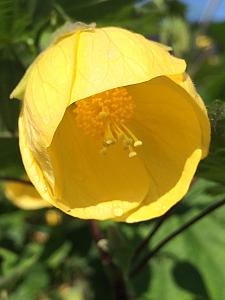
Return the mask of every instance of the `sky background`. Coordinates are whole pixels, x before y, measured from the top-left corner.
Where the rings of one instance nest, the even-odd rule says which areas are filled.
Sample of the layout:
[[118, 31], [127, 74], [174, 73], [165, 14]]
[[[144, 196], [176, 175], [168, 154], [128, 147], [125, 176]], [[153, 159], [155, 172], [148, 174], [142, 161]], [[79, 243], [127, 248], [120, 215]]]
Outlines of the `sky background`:
[[[210, 19], [216, 21], [220, 22], [221, 21], [225, 21], [225, 0], [181, 0], [181, 2], [186, 3], [188, 6], [188, 19], [192, 21], [197, 21], [202, 20], [203, 17], [206, 17], [209, 15]], [[207, 12], [207, 16], [206, 15], [206, 7], [209, 7], [210, 4], [210, 8]], [[210, 9], [215, 3], [215, 9]]]

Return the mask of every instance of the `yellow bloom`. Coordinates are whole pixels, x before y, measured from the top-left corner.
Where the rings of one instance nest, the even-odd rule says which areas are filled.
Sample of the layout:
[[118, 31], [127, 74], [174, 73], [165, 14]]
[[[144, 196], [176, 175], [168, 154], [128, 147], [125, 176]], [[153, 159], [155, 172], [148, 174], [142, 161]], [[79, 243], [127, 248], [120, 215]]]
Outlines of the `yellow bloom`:
[[208, 49], [212, 47], [213, 46], [213, 42], [211, 38], [205, 35], [199, 35], [198, 37], [197, 35], [195, 42], [196, 42], [196, 46], [199, 48]]
[[205, 107], [190, 79], [185, 73], [186, 65], [184, 61], [169, 54], [168, 47], [146, 39], [142, 36], [121, 28], [109, 27], [96, 29], [92, 26], [75, 27], [60, 37], [34, 61], [20, 83], [13, 92], [11, 97], [23, 99], [23, 107], [19, 121], [20, 147], [24, 164], [31, 180], [43, 198], [70, 215], [86, 219], [113, 219], [118, 221], [135, 222], [160, 216], [183, 197], [187, 191], [200, 159], [207, 155], [210, 137], [210, 127]]
[[47, 210], [47, 211], [45, 215], [46, 223], [51, 226], [55, 226], [60, 224], [62, 221], [62, 216], [60, 212], [61, 211], [58, 211], [54, 209], [51, 209]]
[[10, 200], [17, 206], [22, 209], [29, 210], [38, 209], [51, 206], [52, 205], [48, 202], [42, 199], [40, 195], [32, 185], [26, 183], [11, 181], [10, 181], [5, 184], [5, 191], [6, 197]]

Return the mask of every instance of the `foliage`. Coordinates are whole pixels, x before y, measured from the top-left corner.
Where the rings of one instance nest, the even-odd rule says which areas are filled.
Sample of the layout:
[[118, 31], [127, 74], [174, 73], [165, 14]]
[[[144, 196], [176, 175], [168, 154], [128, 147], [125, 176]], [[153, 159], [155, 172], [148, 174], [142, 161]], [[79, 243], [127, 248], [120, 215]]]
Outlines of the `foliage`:
[[[194, 182], [185, 200], [178, 204], [171, 215], [145, 250], [149, 252], [149, 247], [153, 246], [174, 229], [178, 227], [209, 204], [225, 197], [225, 174], [223, 170], [225, 149], [225, 44], [224, 40], [225, 23], [190, 24], [185, 16], [186, 6], [179, 1], [171, 0], [138, 1], [130, 0], [89, 0], [83, 1], [61, 0], [31, 1], [17, 0], [0, 0], [0, 159], [0, 177], [20, 177], [24, 172], [19, 151], [17, 135], [17, 120], [21, 103], [9, 100], [9, 95], [23, 73], [38, 53], [46, 47], [53, 32], [67, 21], [95, 22], [99, 25], [118, 25], [141, 33], [156, 40], [160, 40], [172, 46], [176, 55], [185, 57], [188, 63], [190, 72], [197, 87], [207, 104], [212, 124], [212, 144], [208, 158], [201, 163]], [[1, 213], [0, 222], [0, 299], [24, 300], [71, 299], [113, 299], [113, 292], [99, 258], [99, 254], [90, 232], [88, 223], [62, 214], [58, 224], [49, 224], [46, 215], [48, 208], [37, 211], [23, 211], [14, 207], [4, 196], [4, 186], [2, 183], [0, 193]], [[225, 208], [223, 207], [206, 218], [172, 241], [152, 259], [146, 268], [132, 280], [127, 279], [134, 249], [146, 236], [157, 220], [130, 225], [102, 222], [100, 225], [106, 239], [104, 244], [113, 258], [113, 263], [120, 268], [127, 281], [130, 293], [140, 300], [172, 299], [187, 300], [195, 299], [216, 300], [225, 298], [224, 283], [225, 273], [224, 269], [225, 261], [224, 249], [225, 243]]]

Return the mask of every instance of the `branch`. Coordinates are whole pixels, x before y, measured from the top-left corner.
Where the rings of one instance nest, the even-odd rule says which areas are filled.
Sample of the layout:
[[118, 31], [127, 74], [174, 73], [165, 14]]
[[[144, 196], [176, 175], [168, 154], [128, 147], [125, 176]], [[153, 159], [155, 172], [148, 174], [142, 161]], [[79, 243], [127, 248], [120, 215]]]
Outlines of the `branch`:
[[175, 238], [191, 226], [198, 222], [199, 221], [204, 217], [217, 209], [225, 204], [225, 199], [223, 199], [211, 205], [205, 209], [196, 216], [194, 217], [179, 228], [177, 229], [162, 240], [159, 244], [155, 246], [151, 252], [145, 256], [137, 266], [133, 268], [129, 274], [129, 278], [134, 278], [146, 265], [150, 259], [156, 255], [160, 250], [172, 240]]
[[114, 263], [111, 256], [110, 255], [101, 245], [101, 241], [104, 239], [102, 235], [101, 231], [96, 220], [89, 220], [90, 230], [93, 238], [99, 251], [101, 259], [102, 265], [106, 268], [106, 272], [113, 289], [115, 297], [114, 299], [117, 300], [129, 300], [130, 298], [128, 294], [126, 285], [121, 271]]

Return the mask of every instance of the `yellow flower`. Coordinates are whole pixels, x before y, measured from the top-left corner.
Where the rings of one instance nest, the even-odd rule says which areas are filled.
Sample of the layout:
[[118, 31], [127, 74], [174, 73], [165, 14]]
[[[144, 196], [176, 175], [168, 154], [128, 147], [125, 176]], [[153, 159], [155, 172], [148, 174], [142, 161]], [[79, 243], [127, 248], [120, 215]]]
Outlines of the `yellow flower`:
[[212, 47], [213, 46], [213, 42], [211, 38], [205, 35], [198, 35], [196, 38], [195, 43], [196, 41], [196, 46], [199, 48], [208, 49]]
[[24, 164], [31, 180], [43, 198], [70, 215], [80, 218], [105, 220], [112, 219], [119, 221], [135, 222], [160, 216], [183, 197], [187, 191], [200, 160], [207, 155], [210, 137], [210, 127], [206, 110], [189, 77], [185, 73], [186, 63], [182, 60], [170, 55], [168, 47], [149, 40], [138, 34], [116, 27], [96, 28], [92, 26], [83, 26], [79, 24], [60, 37], [36, 59], [10, 97], [23, 99], [23, 107], [19, 120], [20, 147]]
[[4, 188], [5, 186], [5, 191], [6, 197], [10, 200], [17, 206], [22, 209], [29, 210], [38, 209], [51, 206], [52, 205], [48, 202], [42, 199], [40, 195], [32, 185], [30, 184], [25, 183], [21, 182], [10, 181], [6, 183], [5, 182]]
[[47, 211], [45, 215], [46, 223], [50, 226], [56, 226], [60, 224], [61, 222], [62, 224], [62, 216], [60, 212], [61, 211], [58, 211], [54, 209], [51, 209], [47, 210]]

